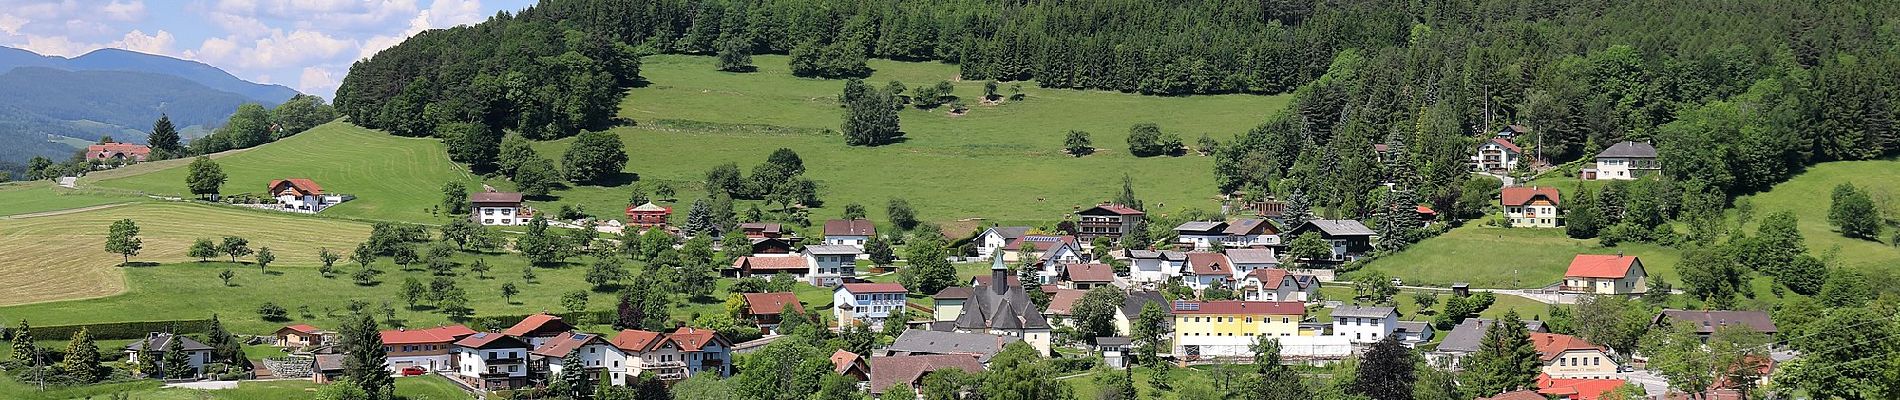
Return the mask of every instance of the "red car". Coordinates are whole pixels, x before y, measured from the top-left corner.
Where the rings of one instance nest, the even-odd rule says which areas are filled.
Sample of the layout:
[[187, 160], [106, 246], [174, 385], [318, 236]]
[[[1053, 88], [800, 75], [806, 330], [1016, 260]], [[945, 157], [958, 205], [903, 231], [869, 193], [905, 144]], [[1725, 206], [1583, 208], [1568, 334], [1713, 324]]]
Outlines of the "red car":
[[423, 375], [427, 373], [427, 369], [419, 366], [411, 366], [400, 370], [401, 376], [416, 376]]

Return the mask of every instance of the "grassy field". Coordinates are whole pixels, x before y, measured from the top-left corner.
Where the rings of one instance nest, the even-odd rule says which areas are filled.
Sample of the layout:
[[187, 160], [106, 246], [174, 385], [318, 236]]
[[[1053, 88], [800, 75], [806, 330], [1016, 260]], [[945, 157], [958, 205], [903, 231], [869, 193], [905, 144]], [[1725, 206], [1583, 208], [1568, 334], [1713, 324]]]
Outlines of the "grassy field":
[[[1026, 101], [978, 106], [984, 82], [956, 82], [956, 93], [972, 105], [969, 114], [950, 117], [946, 110], [905, 109], [901, 115], [906, 142], [875, 148], [848, 147], [836, 132], [843, 115], [836, 99], [843, 81], [791, 78], [783, 56], [755, 56], [760, 72], [740, 74], [715, 71], [712, 57], [666, 55], [645, 57], [641, 73], [653, 84], [631, 90], [619, 114], [637, 124], [612, 130], [623, 138], [631, 159], [627, 169], [643, 181], [670, 181], [687, 201], [704, 194], [698, 183], [712, 166], [736, 161], [746, 172], [780, 146], [798, 151], [807, 168], [806, 176], [818, 182], [826, 205], [811, 214], [814, 221], [838, 216], [846, 203], [864, 203], [880, 221], [884, 204], [892, 197], [907, 198], [923, 219], [951, 225], [961, 219], [1053, 222], [1075, 207], [1111, 199], [1119, 187], [1119, 174], [1128, 173], [1135, 179], [1137, 193], [1153, 210], [1216, 209], [1210, 158], [1197, 156], [1136, 158], [1126, 153], [1126, 132], [1133, 123], [1152, 122], [1191, 145], [1204, 132], [1222, 140], [1251, 128], [1285, 103], [1285, 98], [1246, 95], [1169, 98], [1109, 92], [1043, 89], [1023, 84]], [[915, 87], [955, 78], [955, 65], [874, 60], [870, 65], [878, 71], [866, 82], [877, 88], [894, 79]], [[578, 187], [557, 193], [559, 203], [582, 203], [591, 211], [623, 209], [631, 187]], [[1062, 154], [1062, 140], [1067, 130], [1089, 131], [1099, 152], [1079, 159]], [[557, 157], [572, 140], [539, 143], [541, 154]]]
[[89, 190], [78, 190], [59, 187], [50, 181], [35, 181], [0, 184], [0, 217], [52, 211], [143, 200], [143, 197]]
[[[1878, 241], [1845, 238], [1827, 222], [1829, 196], [1833, 188], [1840, 183], [1850, 182], [1871, 194], [1882, 213], [1889, 221], [1900, 219], [1900, 160], [1875, 160], [1825, 163], [1811, 167], [1805, 172], [1769, 191], [1752, 196], [1755, 218], [1743, 228], [1752, 233], [1763, 216], [1776, 211], [1793, 211], [1799, 219], [1799, 229], [1810, 251], [1819, 256], [1833, 255], [1832, 265], [1871, 269], [1884, 275], [1900, 271], [1900, 249], [1890, 243], [1895, 227], [1889, 224]], [[1733, 209], [1729, 211], [1732, 218], [1736, 215]]]
[[[314, 179], [326, 192], [356, 195], [356, 199], [326, 210], [322, 215], [354, 218], [436, 223], [441, 221], [429, 212], [441, 199], [440, 188], [446, 182], [458, 180], [468, 183], [472, 191], [480, 190], [477, 178], [462, 172], [463, 168], [450, 162], [441, 142], [431, 139], [402, 138], [340, 122], [334, 122], [270, 144], [251, 149], [221, 153], [215, 158], [229, 178], [223, 188], [224, 194], [263, 193], [270, 180], [297, 177]], [[88, 176], [81, 184], [171, 196], [188, 196], [185, 180], [188, 160], [169, 160], [135, 165]]]
[[[273, 268], [311, 267], [319, 264], [315, 256], [320, 246], [346, 250], [368, 236], [368, 224], [295, 215], [190, 204], [148, 202], [81, 212], [30, 218], [0, 219], [0, 261], [0, 287], [0, 306], [57, 300], [102, 297], [126, 291], [126, 272], [138, 273], [148, 268], [120, 268], [121, 257], [104, 251], [105, 232], [113, 221], [130, 218], [140, 226], [143, 251], [132, 260], [136, 262], [174, 262], [192, 260], [184, 254], [194, 239], [232, 235], [248, 238], [251, 248], [271, 247], [278, 258]], [[129, 302], [127, 314], [153, 311]], [[100, 310], [70, 310], [82, 315], [101, 315]], [[176, 297], [204, 301], [188, 293], [179, 292]], [[200, 309], [197, 305], [186, 303], [178, 311]], [[216, 281], [214, 275], [202, 275], [198, 279]]]
[[1561, 279], [1571, 260], [1576, 254], [1614, 254], [1618, 252], [1640, 257], [1652, 279], [1660, 279], [1679, 285], [1680, 281], [1674, 267], [1680, 259], [1680, 251], [1650, 244], [1628, 243], [1613, 247], [1599, 247], [1594, 239], [1580, 240], [1568, 238], [1561, 229], [1488, 227], [1475, 220], [1436, 237], [1425, 240], [1399, 253], [1379, 258], [1368, 265], [1367, 269], [1403, 279], [1408, 286], [1446, 286], [1453, 282], [1467, 282], [1476, 288], [1535, 288], [1555, 283]]
[[[146, 381], [68, 388], [55, 388], [40, 393], [35, 386], [8, 378], [0, 378], [0, 398], [23, 400], [45, 400], [91, 398], [105, 398], [113, 394], [127, 394], [133, 400], [274, 400], [313, 399], [319, 386], [306, 380], [241, 382], [237, 388], [224, 390], [197, 390], [160, 388], [157, 381]], [[470, 395], [444, 378], [436, 376], [398, 378], [395, 382], [397, 395], [403, 400], [448, 400], [471, 399]]]

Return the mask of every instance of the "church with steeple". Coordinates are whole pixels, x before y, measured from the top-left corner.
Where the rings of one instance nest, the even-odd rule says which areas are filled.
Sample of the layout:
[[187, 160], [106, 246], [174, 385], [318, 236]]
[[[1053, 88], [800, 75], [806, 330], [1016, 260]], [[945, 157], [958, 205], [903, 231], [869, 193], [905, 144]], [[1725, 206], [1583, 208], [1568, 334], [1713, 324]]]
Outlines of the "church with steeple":
[[1014, 279], [1000, 256], [992, 256], [991, 279], [985, 284], [980, 283], [972, 287], [950, 287], [937, 295], [939, 320], [955, 322], [938, 325], [952, 327], [952, 331], [967, 333], [985, 333], [1019, 338], [1046, 355], [1051, 351], [1052, 326], [1026, 293], [1024, 287]]

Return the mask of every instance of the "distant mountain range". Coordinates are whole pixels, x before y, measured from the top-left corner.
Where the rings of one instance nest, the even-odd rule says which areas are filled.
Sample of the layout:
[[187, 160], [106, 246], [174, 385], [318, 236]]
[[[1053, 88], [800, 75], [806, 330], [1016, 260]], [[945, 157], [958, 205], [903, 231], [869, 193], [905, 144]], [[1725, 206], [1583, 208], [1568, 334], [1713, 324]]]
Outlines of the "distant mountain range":
[[20, 163], [36, 154], [57, 158], [72, 154], [72, 146], [48, 140], [68, 137], [92, 142], [107, 134], [125, 142], [144, 142], [146, 132], [161, 113], [167, 114], [181, 130], [201, 131], [220, 124], [242, 103], [253, 102], [273, 107], [299, 93], [288, 87], [247, 82], [215, 67], [199, 62], [117, 49], [100, 49], [75, 58], [47, 56], [16, 48], [0, 47], [0, 163]]

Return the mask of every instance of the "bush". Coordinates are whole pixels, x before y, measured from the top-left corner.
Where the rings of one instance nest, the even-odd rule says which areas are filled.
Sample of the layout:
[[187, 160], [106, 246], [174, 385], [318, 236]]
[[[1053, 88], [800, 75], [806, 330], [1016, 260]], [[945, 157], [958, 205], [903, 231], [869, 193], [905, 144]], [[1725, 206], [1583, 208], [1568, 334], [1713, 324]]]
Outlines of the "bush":
[[257, 312], [261, 319], [274, 322], [289, 321], [287, 317], [288, 313], [286, 309], [271, 302], [266, 302], [258, 307]]

